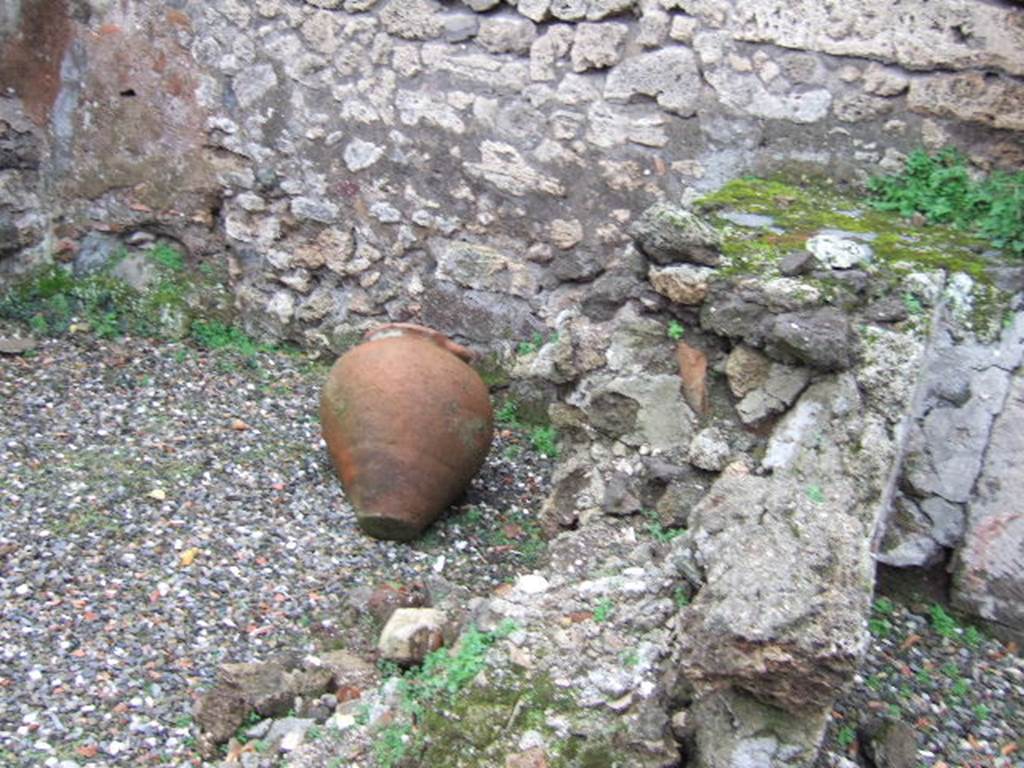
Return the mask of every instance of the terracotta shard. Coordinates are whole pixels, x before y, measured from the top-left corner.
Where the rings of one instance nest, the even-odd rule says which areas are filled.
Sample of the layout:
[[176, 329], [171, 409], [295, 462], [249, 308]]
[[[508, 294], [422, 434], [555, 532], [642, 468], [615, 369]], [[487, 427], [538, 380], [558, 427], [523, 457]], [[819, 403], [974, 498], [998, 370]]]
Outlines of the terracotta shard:
[[707, 358], [704, 352], [683, 342], [678, 342], [676, 352], [676, 356], [682, 382], [683, 395], [689, 405], [698, 415], [703, 416], [709, 412], [709, 405], [706, 378], [707, 374]]
[[418, 535], [464, 492], [489, 450], [493, 432], [493, 417], [487, 387], [467, 362], [472, 353], [433, 330], [409, 324], [389, 324], [371, 331], [364, 342], [340, 357], [331, 370], [321, 396], [320, 413], [323, 434], [336, 471], [364, 531], [377, 538], [408, 540]]

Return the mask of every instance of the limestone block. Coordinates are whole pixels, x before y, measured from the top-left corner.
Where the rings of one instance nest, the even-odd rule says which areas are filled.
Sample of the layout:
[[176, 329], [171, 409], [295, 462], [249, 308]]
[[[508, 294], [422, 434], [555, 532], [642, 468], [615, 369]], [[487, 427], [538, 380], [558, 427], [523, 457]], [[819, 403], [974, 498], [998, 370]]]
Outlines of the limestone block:
[[537, 290], [536, 279], [529, 265], [489, 246], [459, 241], [432, 241], [431, 248], [437, 261], [437, 278], [451, 280], [470, 288], [510, 294], [526, 298], [532, 296]]
[[1024, 130], [1024, 83], [1006, 78], [989, 78], [979, 73], [960, 74], [938, 74], [912, 80], [907, 98], [908, 108], [917, 113], [947, 117], [984, 124], [995, 128], [1019, 131]]
[[571, 55], [573, 70], [580, 73], [590, 69], [601, 69], [610, 67], [615, 64], [622, 58], [624, 41], [629, 28], [619, 23], [596, 23], [584, 22], [577, 25]]
[[379, 14], [380, 22], [388, 33], [404, 39], [413, 40], [427, 40], [440, 36], [444, 27], [440, 12], [442, 7], [434, 0], [391, 0]]
[[702, 303], [707, 295], [709, 288], [709, 282], [715, 271], [711, 268], [685, 264], [663, 267], [651, 267], [648, 274], [648, 279], [655, 291], [674, 302], [685, 305], [698, 305]]
[[[1024, 27], [1019, 22], [1019, 9], [1009, 5], [978, 3], [967, 0], [945, 0], [917, 4], [901, 13], [894, 13], [887, 0], [855, 0], [838, 5], [828, 5], [812, 0], [751, 0], [742, 4], [727, 20], [732, 32], [741, 40], [772, 43], [780, 46], [895, 63], [912, 70], [945, 69], [996, 69], [1016, 75], [1024, 74]], [[718, 8], [716, 0], [695, 0], [686, 4], [690, 13], [710, 18]]]
[[536, 24], [526, 19], [489, 17], [482, 20], [476, 38], [478, 43], [490, 52], [498, 54], [505, 53], [514, 53], [523, 54], [529, 52], [532, 44], [537, 38]]
[[693, 52], [683, 47], [670, 47], [662, 50], [644, 53], [631, 57], [613, 68], [607, 79], [604, 96], [609, 99], [629, 101], [640, 95], [653, 97], [662, 108], [685, 117], [694, 114], [701, 85], [701, 79]]
[[391, 616], [381, 632], [377, 648], [382, 658], [400, 664], [406, 665], [419, 663], [431, 652], [441, 647], [444, 643], [444, 635], [447, 617], [442, 611], [432, 608], [398, 608]]
[[1005, 405], [993, 426], [980, 475], [967, 507], [967, 527], [964, 546], [958, 553], [954, 575], [953, 599], [956, 605], [984, 618], [1002, 624], [1019, 635], [1024, 633], [1024, 512], [1019, 501], [1024, 497], [1024, 476], [1019, 467], [1024, 452], [1024, 369], [1017, 369]]

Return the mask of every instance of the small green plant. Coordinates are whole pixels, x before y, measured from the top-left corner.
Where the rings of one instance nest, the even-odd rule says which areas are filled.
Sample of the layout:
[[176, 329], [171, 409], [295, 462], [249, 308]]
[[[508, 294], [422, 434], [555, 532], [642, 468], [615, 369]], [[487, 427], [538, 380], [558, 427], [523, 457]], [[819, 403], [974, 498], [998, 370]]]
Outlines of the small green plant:
[[525, 341], [521, 341], [516, 345], [515, 350], [520, 357], [537, 351], [546, 344], [550, 342], [554, 342], [558, 340], [558, 334], [552, 334], [547, 338], [541, 333], [535, 333]]
[[918, 670], [915, 676], [919, 684], [923, 686], [929, 686], [933, 684], [934, 680], [929, 670], [923, 668]]
[[668, 338], [674, 341], [678, 341], [683, 338], [685, 331], [684, 327], [678, 320], [671, 320], [668, 324], [666, 331], [666, 334]]
[[687, 530], [679, 528], [668, 528], [663, 525], [657, 513], [652, 510], [645, 510], [643, 513], [648, 521], [645, 527], [654, 540], [660, 543], [668, 543], [685, 534]]
[[944, 663], [940, 669], [943, 674], [948, 677], [959, 677], [959, 668], [956, 663], [952, 661], [949, 661]]
[[856, 738], [856, 728], [848, 723], [837, 730], [836, 741], [838, 745], [842, 750], [846, 750], [852, 745]]
[[973, 626], [969, 626], [963, 630], [962, 638], [965, 644], [970, 647], [976, 647], [984, 641], [984, 637], [983, 633]]
[[910, 315], [919, 315], [924, 312], [924, 308], [922, 302], [915, 294], [908, 292], [903, 294], [902, 300], [905, 308]]
[[958, 625], [955, 619], [947, 613], [943, 607], [937, 603], [933, 603], [929, 610], [932, 626], [936, 633], [945, 638], [950, 639], [955, 639], [958, 635]]
[[677, 608], [680, 609], [689, 605], [691, 600], [688, 590], [683, 587], [677, 587], [673, 593], [673, 601]]
[[979, 720], [984, 721], [988, 719], [991, 713], [990, 707], [982, 703], [978, 703], [973, 708], [974, 715]]
[[991, 241], [994, 246], [1001, 248], [1018, 257], [1024, 257], [1024, 171], [1011, 174], [997, 172], [985, 178], [974, 179], [968, 172], [964, 157], [954, 149], [948, 148], [932, 155], [920, 150], [911, 153], [906, 160], [904, 170], [898, 174], [876, 177], [869, 181], [869, 188], [874, 197], [872, 205], [880, 210], [894, 211], [907, 218], [916, 213], [923, 214], [930, 223], [944, 223], [975, 232]]
[[887, 715], [891, 718], [896, 719], [900, 719], [902, 716], [902, 710], [900, 706], [896, 704], [889, 704], [886, 710]]
[[192, 337], [199, 346], [211, 351], [220, 350], [234, 351], [249, 357], [255, 356], [261, 349], [245, 332], [233, 326], [214, 320], [209, 321], [197, 320], [192, 323], [191, 332]]
[[892, 632], [892, 625], [887, 619], [875, 617], [868, 620], [868, 630], [873, 636], [881, 638], [887, 638]]
[[185, 267], [184, 261], [181, 252], [166, 244], [157, 244], [149, 253], [149, 258], [160, 266], [173, 272], [179, 272], [184, 271]]
[[873, 606], [872, 605], [874, 612], [884, 616], [893, 615], [895, 608], [894, 604], [889, 598], [881, 597], [874, 601]]
[[558, 454], [557, 446], [556, 442], [557, 438], [557, 433], [555, 427], [551, 425], [545, 426], [538, 426], [532, 429], [529, 436], [531, 443], [536, 451], [542, 455], [549, 458], [556, 458]]
[[951, 694], [957, 698], [961, 698], [967, 695], [970, 690], [970, 683], [966, 678], [960, 677], [953, 684], [950, 689]]
[[521, 426], [518, 413], [519, 407], [517, 402], [512, 399], [507, 399], [495, 412], [495, 422], [500, 425], [511, 428], [517, 428]]
[[811, 485], [806, 488], [806, 495], [811, 501], [817, 504], [824, 503], [826, 499], [825, 495], [821, 487], [817, 485]]
[[506, 445], [502, 452], [503, 457], [511, 461], [513, 461], [521, 455], [522, 451], [522, 446], [515, 444]]
[[593, 615], [594, 621], [600, 623], [606, 622], [612, 615], [614, 608], [613, 602], [609, 598], [605, 597], [600, 599], [594, 608]]
[[634, 668], [639, 662], [639, 653], [634, 649], [630, 649], [622, 652], [620, 656], [620, 660], [623, 666], [627, 668]]
[[316, 741], [322, 737], [323, 733], [320, 727], [316, 725], [312, 725], [307, 729], [306, 734], [306, 740], [311, 741]]
[[871, 690], [877, 692], [883, 687], [884, 681], [883, 677], [877, 674], [874, 674], [865, 679], [865, 685]]
[[[519, 628], [513, 620], [505, 620], [492, 632], [482, 632], [471, 626], [462, 636], [455, 649], [441, 648], [427, 655], [419, 669], [393, 675], [399, 678], [398, 692], [402, 711], [414, 721], [420, 720], [426, 711], [442, 703], [451, 703], [456, 695], [484, 669], [487, 652], [494, 642], [515, 632]], [[416, 735], [410, 723], [393, 723], [379, 732], [373, 746], [375, 764], [380, 768], [396, 768], [420, 746]], [[368, 715], [361, 713], [364, 720]]]

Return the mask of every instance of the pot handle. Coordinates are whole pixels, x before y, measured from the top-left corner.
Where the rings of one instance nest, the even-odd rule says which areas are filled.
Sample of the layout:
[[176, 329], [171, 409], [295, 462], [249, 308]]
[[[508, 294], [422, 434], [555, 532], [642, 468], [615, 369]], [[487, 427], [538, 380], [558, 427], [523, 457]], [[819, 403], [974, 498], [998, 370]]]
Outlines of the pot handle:
[[425, 339], [444, 349], [467, 363], [471, 363], [476, 357], [476, 353], [468, 348], [453, 341], [439, 331], [423, 326], [411, 323], [386, 323], [369, 330], [364, 336], [364, 340], [370, 341], [375, 339], [406, 335], [417, 336]]

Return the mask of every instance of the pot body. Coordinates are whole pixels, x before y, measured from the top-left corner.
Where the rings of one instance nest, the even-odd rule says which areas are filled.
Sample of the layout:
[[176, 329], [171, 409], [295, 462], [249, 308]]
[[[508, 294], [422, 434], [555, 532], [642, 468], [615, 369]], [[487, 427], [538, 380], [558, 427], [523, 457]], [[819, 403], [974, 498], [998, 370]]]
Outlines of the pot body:
[[433, 330], [407, 324], [390, 324], [371, 331], [363, 343], [344, 354], [332, 367], [321, 395], [320, 416], [323, 435], [334, 466], [363, 530], [376, 538], [408, 540], [417, 536], [462, 494], [486, 457], [493, 435], [493, 416], [487, 387], [467, 361], [472, 353]]

